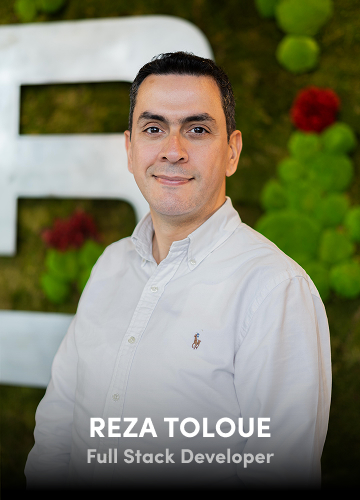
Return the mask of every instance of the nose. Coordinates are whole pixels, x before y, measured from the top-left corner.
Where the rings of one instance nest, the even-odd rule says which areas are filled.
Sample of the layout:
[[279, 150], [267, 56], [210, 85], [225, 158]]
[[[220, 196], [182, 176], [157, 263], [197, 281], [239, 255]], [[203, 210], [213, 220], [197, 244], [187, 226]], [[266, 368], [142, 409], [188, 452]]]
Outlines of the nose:
[[183, 143], [179, 134], [170, 134], [163, 143], [163, 147], [160, 154], [163, 160], [166, 160], [171, 163], [186, 162], [188, 159], [188, 155], [185, 148]]

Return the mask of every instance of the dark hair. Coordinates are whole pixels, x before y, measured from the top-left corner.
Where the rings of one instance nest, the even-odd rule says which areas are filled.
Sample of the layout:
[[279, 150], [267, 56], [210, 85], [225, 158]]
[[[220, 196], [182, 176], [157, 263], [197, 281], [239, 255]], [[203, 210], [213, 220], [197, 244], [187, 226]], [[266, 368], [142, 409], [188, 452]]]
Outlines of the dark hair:
[[135, 108], [137, 94], [140, 86], [146, 77], [152, 74], [158, 75], [175, 74], [201, 76], [208, 76], [214, 79], [217, 84], [221, 94], [222, 106], [225, 114], [228, 140], [232, 132], [236, 129], [235, 116], [235, 101], [232, 88], [229, 79], [223, 70], [215, 64], [212, 60], [196, 56], [193, 53], [179, 52], [161, 54], [155, 57], [148, 63], [143, 66], [139, 71], [131, 86], [130, 91], [129, 129], [131, 134], [134, 108]]

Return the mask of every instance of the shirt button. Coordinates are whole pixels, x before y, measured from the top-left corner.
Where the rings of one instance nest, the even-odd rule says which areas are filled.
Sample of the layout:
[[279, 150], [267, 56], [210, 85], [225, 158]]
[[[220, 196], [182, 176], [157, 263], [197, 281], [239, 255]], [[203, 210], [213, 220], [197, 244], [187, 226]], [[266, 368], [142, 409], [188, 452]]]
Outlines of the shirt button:
[[194, 266], [195, 264], [196, 266], [196, 260], [192, 259], [191, 261], [190, 259], [190, 264]]
[[136, 342], [136, 341], [135, 337], [131, 336], [128, 340], [129, 343], [132, 344]]
[[118, 401], [120, 397], [119, 394], [115, 393], [117, 394], [113, 394], [112, 397], [112, 398], [114, 401]]
[[158, 291], [158, 287], [154, 286], [152, 286], [151, 289], [152, 292], [155, 293]]

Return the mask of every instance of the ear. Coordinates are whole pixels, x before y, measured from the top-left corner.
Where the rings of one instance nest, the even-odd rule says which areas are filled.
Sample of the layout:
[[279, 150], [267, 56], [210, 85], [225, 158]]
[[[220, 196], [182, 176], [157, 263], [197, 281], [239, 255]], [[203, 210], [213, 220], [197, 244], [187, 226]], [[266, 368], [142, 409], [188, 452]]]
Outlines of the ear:
[[226, 171], [226, 176], [228, 177], [234, 174], [237, 168], [242, 147], [242, 133], [238, 130], [236, 130], [231, 134], [228, 145], [229, 151], [228, 161]]
[[125, 146], [127, 154], [128, 160], [128, 168], [129, 172], [133, 173], [132, 166], [132, 154], [131, 143], [130, 132], [131, 131], [127, 130], [124, 132], [125, 140]]

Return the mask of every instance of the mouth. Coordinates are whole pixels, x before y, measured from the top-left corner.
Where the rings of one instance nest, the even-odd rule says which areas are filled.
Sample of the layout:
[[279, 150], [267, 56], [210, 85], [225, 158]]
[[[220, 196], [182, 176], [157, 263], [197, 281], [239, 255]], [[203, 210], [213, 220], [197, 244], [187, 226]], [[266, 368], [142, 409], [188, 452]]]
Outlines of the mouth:
[[190, 182], [190, 181], [194, 179], [193, 177], [189, 178], [177, 176], [173, 176], [157, 175], [159, 176], [154, 175], [153, 177], [161, 184], [171, 186], [176, 186], [186, 184]]

